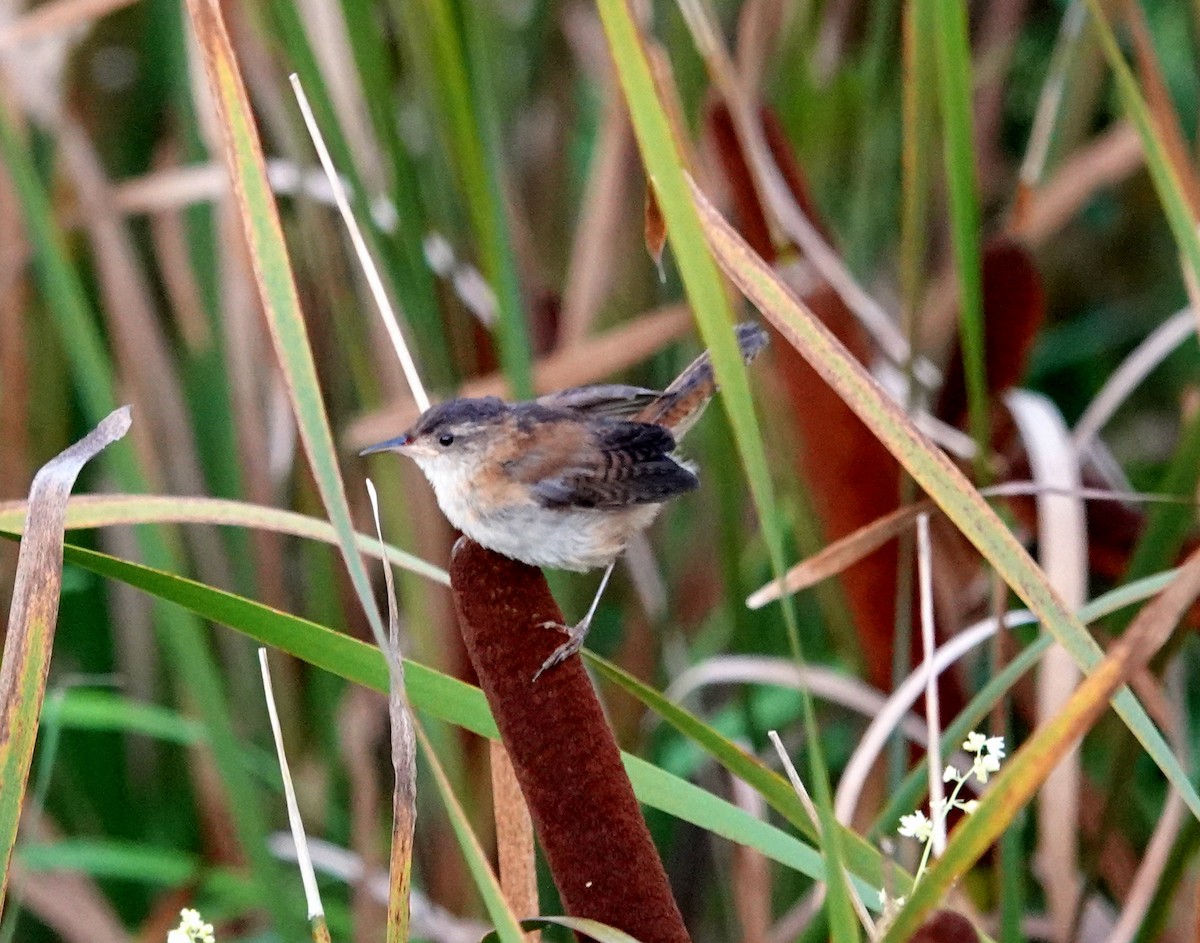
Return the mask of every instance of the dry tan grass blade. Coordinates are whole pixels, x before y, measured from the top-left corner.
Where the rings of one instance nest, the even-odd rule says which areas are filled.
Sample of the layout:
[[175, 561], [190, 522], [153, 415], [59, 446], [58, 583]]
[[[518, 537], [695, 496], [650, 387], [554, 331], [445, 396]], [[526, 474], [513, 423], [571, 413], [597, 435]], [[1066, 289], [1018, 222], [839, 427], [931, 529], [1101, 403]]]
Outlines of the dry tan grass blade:
[[[511, 910], [522, 920], [540, 914], [532, 820], [507, 751], [501, 741], [489, 741], [489, 753], [500, 884]], [[530, 931], [525, 937], [533, 943], [541, 939], [541, 931]]]
[[932, 511], [935, 507], [931, 501], [923, 501], [899, 509], [833, 542], [819, 552], [789, 569], [783, 581], [771, 581], [746, 598], [746, 606], [751, 609], [758, 609], [786, 595], [794, 594], [839, 573], [909, 529], [919, 514]]
[[128, 406], [110, 413], [91, 433], [53, 458], [37, 472], [30, 490], [28, 519], [22, 540], [0, 674], [0, 910], [2, 906], [45, 690], [59, 606], [67, 502], [79, 472], [99, 451], [126, 435], [131, 421]]
[[[747, 608], [759, 609], [783, 595], [796, 593], [835, 575], [906, 531], [919, 514], [938, 512], [933, 502], [926, 500], [914, 503], [882, 517], [831, 543], [816, 554], [796, 564], [788, 570], [782, 582], [776, 580], [766, 584], [746, 598]], [[1091, 488], [1061, 488], [1025, 481], [1016, 481], [981, 489], [979, 493], [986, 498], [1033, 495], [1055, 495], [1090, 500], [1179, 503], [1179, 497], [1162, 494]]]
[[[605, 104], [594, 157], [591, 162], [565, 277], [558, 340], [561, 347], [570, 347], [586, 338], [611, 288], [616, 262], [613, 246], [630, 204], [629, 172], [634, 160], [633, 137], [627, 111], [611, 70], [598, 68], [595, 78], [605, 90]], [[578, 10], [567, 15], [566, 32], [578, 48], [604, 42], [603, 33], [593, 14]], [[584, 58], [587, 48], [580, 48], [579, 56]]]
[[1142, 340], [1140, 344], [1124, 358], [1119, 366], [1112, 372], [1076, 422], [1072, 432], [1075, 448], [1082, 452], [1088, 448], [1114, 414], [1129, 396], [1156, 367], [1196, 332], [1196, 317], [1190, 307], [1178, 312], [1167, 319]]
[[[416, 741], [412, 716], [405, 692], [403, 662], [400, 653], [400, 632], [394, 581], [390, 566], [385, 560], [384, 571], [388, 608], [388, 647], [383, 653], [389, 667], [388, 713], [391, 737], [391, 754], [394, 776], [389, 874], [389, 896], [387, 922], [387, 943], [407, 943], [410, 932], [411, 910], [410, 898], [412, 863], [416, 818]], [[378, 540], [382, 543], [382, 529], [377, 493], [373, 482], [368, 478], [365, 483], [371, 505]]]

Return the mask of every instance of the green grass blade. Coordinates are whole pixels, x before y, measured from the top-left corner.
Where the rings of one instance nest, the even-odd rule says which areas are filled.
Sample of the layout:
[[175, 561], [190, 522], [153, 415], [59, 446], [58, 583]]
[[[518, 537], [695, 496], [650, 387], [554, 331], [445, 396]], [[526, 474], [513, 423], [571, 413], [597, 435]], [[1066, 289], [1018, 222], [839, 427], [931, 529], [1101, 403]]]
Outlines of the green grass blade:
[[[818, 841], [818, 831], [787, 781], [713, 728], [607, 660], [585, 650], [585, 657], [601, 673], [706, 751], [731, 773], [753, 787], [773, 809], [786, 819], [811, 841]], [[846, 861], [851, 872], [872, 887], [883, 886], [883, 866], [880, 852], [849, 830], [843, 829], [843, 838]], [[892, 869], [897, 894], [907, 893], [907, 878]]]
[[936, 52], [939, 101], [941, 110], [953, 249], [958, 285], [959, 331], [967, 393], [969, 428], [977, 446], [976, 473], [981, 483], [985, 483], [990, 442], [988, 392], [984, 343], [980, 208], [976, 177], [972, 120], [972, 82], [966, 3], [961, 0], [916, 0], [920, 4], [936, 8], [936, 15], [918, 15], [916, 23], [932, 25], [931, 36], [917, 37], [918, 49], [925, 40], [931, 40]]
[[1187, 200], [1185, 188], [1169, 158], [1166, 147], [1157, 131], [1149, 109], [1131, 69], [1123, 56], [1102, 4], [1097, 0], [1086, 0], [1105, 55], [1113, 71], [1122, 102], [1141, 139], [1148, 169], [1184, 263], [1196, 285], [1200, 285], [1200, 237]]
[[155, 704], [138, 702], [112, 691], [84, 689], [67, 689], [61, 696], [48, 699], [42, 713], [42, 723], [68, 729], [95, 732], [118, 732], [137, 735], [186, 746], [195, 745], [206, 738], [202, 725], [176, 711]]
[[[197, 582], [91, 550], [67, 545], [64, 559], [100, 575], [120, 581], [291, 654], [308, 663], [357, 684], [386, 693], [388, 677], [384, 658], [377, 648], [314, 623]], [[758, 851], [767, 857], [814, 879], [823, 880], [825, 875], [820, 854], [806, 844], [724, 800], [637, 757], [623, 753], [623, 761], [640, 802]], [[435, 717], [496, 741], [500, 736], [480, 690], [415, 662], [405, 661], [406, 690], [413, 706]]]
[[[884, 444], [1086, 672], [1093, 672], [1103, 659], [1103, 652], [1076, 616], [1068, 611], [1038, 566], [985, 501], [946, 456], [919, 431], [901, 408], [734, 232], [700, 192], [695, 190], [713, 252], [744, 293], [776, 326]], [[1129, 688], [1123, 685], [1113, 698], [1113, 707], [1186, 801], [1193, 814], [1200, 818], [1200, 796], [1169, 746]]]
[[387, 14], [381, 5], [344, 0], [341, 5], [367, 108], [385, 161], [390, 163], [391, 189], [398, 221], [395, 233], [389, 238], [382, 237], [377, 241], [386, 246], [395, 274], [394, 285], [407, 321], [416, 339], [422, 371], [429, 386], [436, 389], [449, 388], [455, 379], [438, 300], [434, 276], [425, 259], [423, 239], [428, 227], [425, 197], [419, 185], [417, 166], [400, 135], [395, 116], [394, 73], [389, 69], [388, 54], [391, 37], [383, 22]]
[[31, 872], [71, 872], [84, 874], [94, 878], [136, 882], [155, 887], [175, 888], [193, 882], [200, 873], [200, 863], [196, 856], [168, 848], [155, 848], [140, 842], [124, 842], [112, 840], [78, 838], [50, 843], [29, 844], [22, 847], [18, 854], [21, 864]]
[[[643, 45], [626, 0], [601, 0], [600, 13], [632, 121], [644, 165], [667, 226], [668, 238], [702, 336], [711, 353], [714, 370], [746, 474], [775, 575], [781, 579], [785, 569], [782, 531], [759, 424], [752, 403], [747, 375], [731, 331], [732, 311], [726, 288], [707, 248], [700, 221], [689, 195], [688, 184], [670, 122], [660, 102]], [[845, 884], [841, 832], [833, 818], [831, 792], [811, 699], [805, 691], [802, 696], [810, 753], [813, 792], [821, 819], [822, 851], [826, 858], [829, 879], [827, 900], [834, 937], [840, 941], [858, 940], [858, 925]], [[802, 661], [802, 649], [791, 601], [784, 601], [783, 614], [794, 657]]]
[[482, 262], [482, 269], [496, 295], [499, 319], [497, 335], [501, 363], [515, 398], [528, 398], [533, 394], [530, 344], [511, 236], [504, 206], [499, 136], [494, 116], [493, 89], [488, 80], [488, 27], [488, 11], [473, 3], [460, 6], [461, 16], [449, 0], [422, 0], [401, 16], [401, 20], [420, 25], [420, 41], [427, 44], [433, 63], [437, 95], [449, 136], [448, 149], [454, 157]]

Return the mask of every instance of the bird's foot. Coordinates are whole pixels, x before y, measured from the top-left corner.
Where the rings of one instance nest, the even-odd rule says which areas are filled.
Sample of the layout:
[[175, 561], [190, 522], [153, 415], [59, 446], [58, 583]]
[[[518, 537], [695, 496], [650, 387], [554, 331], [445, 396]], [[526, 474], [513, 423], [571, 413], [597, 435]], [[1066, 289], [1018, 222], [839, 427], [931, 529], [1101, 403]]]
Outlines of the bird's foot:
[[538, 628], [555, 628], [568, 636], [567, 641], [558, 647], [543, 663], [531, 680], [535, 683], [543, 673], [560, 664], [580, 650], [590, 628], [590, 619], [585, 619], [572, 628], [555, 621], [547, 621], [540, 624]]

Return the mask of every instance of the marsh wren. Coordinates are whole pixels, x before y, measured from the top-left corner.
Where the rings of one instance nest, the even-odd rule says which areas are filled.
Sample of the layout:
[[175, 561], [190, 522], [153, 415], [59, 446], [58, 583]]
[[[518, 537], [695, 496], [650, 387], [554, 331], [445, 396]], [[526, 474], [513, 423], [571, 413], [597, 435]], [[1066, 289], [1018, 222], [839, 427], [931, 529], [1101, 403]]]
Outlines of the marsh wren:
[[[697, 419], [717, 389], [708, 352], [704, 352], [664, 392], [624, 385], [593, 385], [564, 390], [528, 402], [506, 403], [495, 397], [455, 399], [429, 408], [404, 434], [366, 449], [360, 455], [392, 450], [415, 460], [432, 486], [441, 509], [455, 527], [484, 547], [530, 565], [578, 571], [606, 567], [597, 594], [582, 621], [572, 628], [548, 622], [566, 633], [568, 640], [545, 661], [533, 680], [580, 649], [614, 566], [630, 539], [652, 522], [667, 499], [699, 487], [693, 466], [675, 455], [675, 446]], [[747, 321], [734, 328], [742, 355], [748, 364], [768, 342], [764, 329]]]

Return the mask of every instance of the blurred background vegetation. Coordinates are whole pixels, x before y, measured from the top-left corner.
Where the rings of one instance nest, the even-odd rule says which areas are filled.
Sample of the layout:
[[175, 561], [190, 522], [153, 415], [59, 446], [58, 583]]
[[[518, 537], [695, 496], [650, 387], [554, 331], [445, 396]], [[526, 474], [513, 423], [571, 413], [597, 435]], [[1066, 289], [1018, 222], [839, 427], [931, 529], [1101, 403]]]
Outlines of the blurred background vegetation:
[[[286, 79], [300, 73], [434, 397], [487, 389], [520, 395], [605, 379], [663, 386], [699, 349], [669, 250], [658, 265], [647, 248], [646, 182], [595, 8], [572, 0], [230, 0], [223, 5], [263, 139], [323, 390], [359, 531], [371, 532], [358, 448], [402, 431], [416, 412], [320, 174]], [[135, 407], [131, 438], [86, 470], [80, 491], [215, 496], [323, 516], [266, 331], [184, 5], [178, 0], [50, 0], [0, 13], [0, 122], [0, 499], [20, 500], [37, 468], [120, 401]], [[3, 939], [161, 939], [183, 905], [197, 902], [225, 940], [274, 938], [242, 876], [245, 867], [189, 676], [198, 669], [171, 633], [194, 633], [213, 662], [263, 830], [285, 824], [250, 640], [69, 565], [32, 788], [39, 816], [26, 818]], [[1085, 7], [1073, 0], [998, 0], [970, 5], [973, 164], [978, 187], [990, 393], [1017, 384], [1045, 395], [1072, 426], [1133, 349], [1188, 303], [1179, 253]], [[904, 4], [890, 0], [712, 2], [747, 87], [775, 131], [771, 147], [800, 201], [854, 276], [939, 365], [956, 360], [951, 228], [937, 104], [904, 110], [936, 55], [922, 46], [903, 61]], [[733, 654], [790, 655], [777, 606], [750, 612], [744, 598], [772, 577], [724, 412], [714, 407], [687, 441], [704, 486], [671, 505], [613, 582], [588, 644], [660, 690], [696, 665], [710, 670], [685, 701], [716, 729], [772, 762], [767, 729], [802, 751], [799, 695], [752, 665], [757, 683], [728, 684]], [[896, 506], [902, 488], [895, 465], [837, 412], [806, 403], [801, 368], [780, 351], [752, 370], [791, 561]], [[381, 865], [390, 815], [384, 700], [322, 671], [280, 658], [275, 682], [309, 833]], [[167, 525], [73, 532], [72, 541], [179, 573], [366, 639], [369, 632], [334, 549], [262, 529]], [[1107, 939], [1164, 808], [1161, 774], [1107, 721], [1086, 740], [1076, 817], [1079, 939]], [[805, 925], [792, 911], [811, 882], [695, 827], [652, 811], [651, 825], [695, 939], [793, 940]], [[1193, 495], [1197, 346], [1185, 322], [1174, 350], [1104, 426], [1108, 474], [1091, 486]], [[796, 597], [807, 658], [887, 691], [911, 654], [895, 606], [904, 553], [893, 546], [868, 569]], [[1193, 167], [1200, 93], [1195, 3], [1105, 3], [1158, 122]], [[701, 56], [676, 3], [638, 4], [672, 71], [693, 168], [708, 191], [745, 227], [755, 206]], [[483, 913], [435, 792], [422, 778], [414, 874], [421, 895], [442, 911], [429, 936], [469, 939]], [[1175, 535], [1146, 551], [1142, 504], [1089, 523], [1090, 595], [1172, 564], [1195, 515], [1188, 504], [1164, 506]], [[454, 538], [417, 471], [388, 455], [371, 461], [389, 541], [443, 568]], [[1017, 904], [999, 924], [1010, 939], [1051, 937], [1033, 818], [1019, 819], [1008, 850], [1024, 863], [998, 882], [999, 862], [986, 858], [969, 889], [980, 912], [996, 915], [1001, 885]], [[755, 805], [695, 747], [623, 693], [603, 687], [621, 746], [718, 794]], [[398, 584], [406, 652], [418, 662], [471, 681], [446, 587], [405, 571]], [[1197, 823], [1179, 829], [1142, 935], [1186, 939], [1195, 927]], [[486, 847], [492, 841], [487, 753], [477, 737], [429, 719], [435, 748]], [[938, 630], [947, 637], [992, 607], [977, 560], [946, 536]], [[766, 244], [799, 293], [869, 361], [873, 350], [797, 247], [773, 233]], [[1185, 756], [1196, 728], [1195, 641], [1182, 635], [1159, 693]], [[379, 939], [383, 909], [332, 877], [325, 895], [335, 939]], [[836, 780], [868, 718], [820, 700], [822, 745]], [[999, 477], [1028, 478], [1028, 463], [996, 409]], [[595, 579], [553, 576], [566, 613], [582, 613]], [[868, 785], [863, 830], [894, 784], [902, 751]], [[954, 678], [946, 696], [960, 707], [988, 674], [986, 658]], [[1011, 721], [1018, 736], [1034, 723], [1035, 695], [1013, 688]], [[10, 592], [17, 547], [0, 545], [0, 586]], [[1031, 510], [1013, 505], [1013, 525], [1032, 541]], [[903, 147], [921, 139], [920, 166], [902, 171]], [[926, 205], [905, 230], [905, 200]], [[543, 911], [556, 912], [551, 883], [543, 880]], [[940, 418], [962, 426], [965, 414], [946, 405]]]

